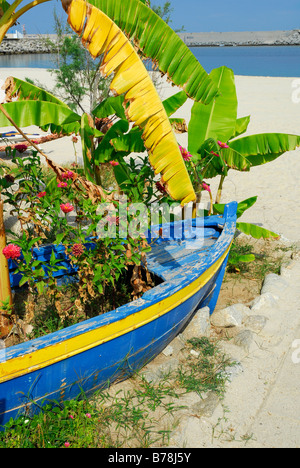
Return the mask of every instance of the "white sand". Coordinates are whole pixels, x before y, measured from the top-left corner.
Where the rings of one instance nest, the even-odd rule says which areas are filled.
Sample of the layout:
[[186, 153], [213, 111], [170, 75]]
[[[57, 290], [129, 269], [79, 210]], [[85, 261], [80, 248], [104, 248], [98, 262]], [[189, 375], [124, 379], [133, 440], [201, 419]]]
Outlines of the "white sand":
[[[300, 365], [297, 360], [300, 354], [295, 347], [300, 348], [300, 316], [299, 312], [300, 296], [299, 286], [300, 276], [300, 261], [298, 258], [285, 273], [286, 288], [278, 290], [278, 301], [275, 308], [263, 308], [257, 313], [268, 317], [268, 326], [255, 338], [254, 349], [241, 361], [244, 370], [243, 374], [236, 378], [226, 393], [225, 405], [229, 410], [225, 420], [221, 406], [211, 418], [192, 418], [182, 421], [182, 436], [186, 447], [232, 447], [245, 446], [241, 436], [250, 435], [251, 439], [248, 443], [248, 447], [300, 447], [300, 434], [299, 377]], [[231, 172], [224, 185], [223, 202], [238, 201], [257, 195], [259, 201], [240, 219], [254, 223], [259, 223], [265, 227], [283, 235], [286, 240], [292, 242], [300, 242], [300, 148], [295, 151], [287, 153], [275, 161], [260, 167], [254, 168], [248, 173]], [[238, 117], [251, 115], [251, 122], [247, 133], [275, 132], [300, 133], [300, 103], [292, 102], [292, 93], [296, 90], [291, 86], [296, 82], [291, 78], [269, 78], [236, 76], [236, 80], [239, 103]], [[43, 150], [58, 163], [63, 164], [74, 161], [73, 146], [69, 137], [43, 145]], [[46, 83], [51, 88], [51, 77], [46, 70], [34, 69], [2, 69], [0, 73], [0, 81], [11, 75], [24, 79], [26, 76]], [[163, 80], [161, 89], [164, 99], [178, 91]], [[192, 102], [188, 101], [177, 114], [188, 121]], [[183, 146], [187, 146], [187, 135], [179, 135], [178, 140]], [[215, 428], [219, 439], [211, 441], [211, 428]], [[236, 439], [229, 443], [220, 435], [232, 436]], [[218, 183], [214, 179], [211, 183], [214, 194]], [[292, 353], [296, 351], [297, 361], [292, 360]]]

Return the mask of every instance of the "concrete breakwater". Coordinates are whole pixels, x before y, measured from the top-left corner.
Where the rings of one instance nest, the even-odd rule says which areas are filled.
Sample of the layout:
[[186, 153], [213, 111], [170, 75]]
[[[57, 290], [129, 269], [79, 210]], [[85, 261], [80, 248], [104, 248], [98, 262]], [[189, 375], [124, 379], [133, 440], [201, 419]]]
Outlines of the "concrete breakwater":
[[299, 30], [283, 31], [254, 31], [232, 32], [223, 32], [183, 33], [179, 34], [182, 40], [189, 46], [242, 46], [293, 46], [300, 45], [300, 28]]
[[0, 46], [0, 55], [7, 55], [28, 54], [51, 53], [51, 47], [47, 44], [47, 40], [43, 37], [33, 38], [25, 38], [19, 39], [4, 39]]

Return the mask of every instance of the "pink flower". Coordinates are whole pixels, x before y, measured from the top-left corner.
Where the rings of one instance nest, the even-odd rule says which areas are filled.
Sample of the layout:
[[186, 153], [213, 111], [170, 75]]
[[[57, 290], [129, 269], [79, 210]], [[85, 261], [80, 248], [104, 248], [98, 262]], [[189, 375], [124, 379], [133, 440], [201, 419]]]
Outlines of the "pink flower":
[[222, 148], [229, 148], [229, 146], [227, 144], [220, 141], [218, 141], [218, 145]]
[[91, 414], [89, 413], [87, 413], [86, 416], [87, 418], [91, 418]]
[[27, 145], [23, 144], [16, 144], [14, 148], [20, 153], [22, 153], [26, 151], [27, 149]]
[[110, 164], [114, 167], [119, 165], [119, 162], [112, 160], [114, 161], [109, 161]]
[[73, 171], [68, 171], [61, 174], [61, 176], [62, 178], [67, 180], [72, 179], [73, 179], [74, 175], [75, 175]]
[[37, 197], [40, 198], [42, 198], [46, 196], [46, 192], [45, 191], [43, 192], [38, 193]]
[[67, 182], [61, 182], [59, 183], [58, 183], [57, 187], [60, 188], [66, 188], [68, 186]]
[[203, 190], [210, 192], [211, 192], [210, 186], [205, 182], [202, 182], [202, 186]]
[[74, 206], [69, 203], [65, 203], [67, 204], [61, 204], [60, 207], [62, 211], [66, 214], [72, 212], [74, 210]]
[[68, 448], [70, 447], [70, 443], [69, 442], [65, 442], [64, 445], [67, 449]]
[[76, 257], [77, 257], [81, 256], [84, 251], [85, 247], [81, 244], [74, 244], [72, 247], [72, 255]]
[[73, 415], [69, 415], [69, 419], [72, 419], [73, 421], [74, 417]]
[[185, 161], [189, 161], [192, 156], [187, 150], [179, 145], [179, 148], [181, 152], [182, 156]]
[[219, 154], [218, 154], [213, 151], [211, 151], [211, 154], [217, 157], [220, 157]]
[[14, 260], [19, 258], [21, 255], [21, 251], [20, 247], [14, 244], [8, 244], [2, 251], [3, 255], [7, 258], [5, 259], [10, 259]]

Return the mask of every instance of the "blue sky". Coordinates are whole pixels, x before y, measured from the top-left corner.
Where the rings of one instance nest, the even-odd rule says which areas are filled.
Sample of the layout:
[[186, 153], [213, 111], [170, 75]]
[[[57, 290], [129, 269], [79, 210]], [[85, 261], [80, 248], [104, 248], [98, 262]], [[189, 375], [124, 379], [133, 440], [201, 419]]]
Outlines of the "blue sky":
[[[299, 0], [252, 0], [248, 1], [242, 0], [169, 0], [174, 10], [172, 14], [172, 28], [179, 28], [184, 25], [186, 32], [229, 31], [262, 30], [281, 30], [300, 29], [300, 4]], [[60, 0], [51, 0], [50, 2], [38, 6], [34, 8], [28, 13], [20, 18], [20, 24], [25, 26], [28, 33], [49, 33], [53, 32], [53, 10], [56, 9], [60, 16], [65, 16], [61, 6]], [[154, 5], [163, 5], [165, 0], [151, 0]]]

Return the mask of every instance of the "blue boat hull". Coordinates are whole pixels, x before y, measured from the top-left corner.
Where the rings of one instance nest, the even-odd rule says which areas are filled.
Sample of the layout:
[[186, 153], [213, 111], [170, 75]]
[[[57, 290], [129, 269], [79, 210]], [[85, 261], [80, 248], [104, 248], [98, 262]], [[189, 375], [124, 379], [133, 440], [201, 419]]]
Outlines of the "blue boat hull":
[[[197, 252], [193, 252], [178, 266], [181, 260], [176, 261], [177, 268], [165, 267], [167, 280], [163, 283], [145, 294], [142, 299], [133, 302], [116, 310], [53, 334], [0, 351], [0, 426], [21, 413], [29, 414], [37, 410], [37, 406], [53, 400], [62, 401], [76, 397], [83, 391], [88, 395], [115, 381], [125, 379], [141, 368], [156, 356], [181, 332], [196, 310], [207, 304], [213, 312], [220, 291], [230, 247], [235, 230], [235, 220], [236, 204], [230, 205], [224, 218], [224, 229], [214, 247], [203, 257], [197, 257]], [[156, 274], [165, 266], [161, 263], [157, 268]]]

